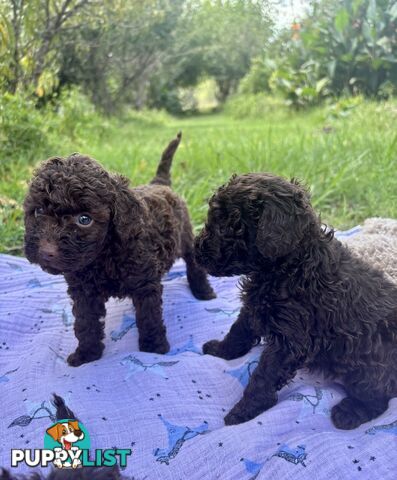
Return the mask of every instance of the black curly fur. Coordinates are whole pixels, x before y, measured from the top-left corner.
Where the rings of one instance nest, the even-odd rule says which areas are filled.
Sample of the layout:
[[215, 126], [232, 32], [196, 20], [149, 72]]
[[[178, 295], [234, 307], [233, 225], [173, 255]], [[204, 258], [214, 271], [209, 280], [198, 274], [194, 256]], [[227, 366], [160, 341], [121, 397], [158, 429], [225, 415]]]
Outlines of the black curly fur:
[[214, 276], [245, 274], [241, 282], [243, 304], [238, 318], [222, 341], [213, 340], [205, 343], [203, 352], [231, 360], [246, 354], [258, 337], [265, 337], [267, 344], [242, 398], [225, 417], [225, 424], [237, 424], [251, 419], [277, 403], [277, 391], [293, 378], [299, 368], [305, 367], [342, 380], [348, 396], [332, 408], [332, 420], [337, 428], [352, 429], [380, 415], [387, 409], [389, 400], [397, 394], [397, 289], [382, 273], [354, 255], [334, 237], [333, 232], [323, 227], [311, 206], [308, 192], [295, 180], [289, 181], [273, 175], [257, 173], [234, 177], [211, 198], [206, 226], [196, 240], [196, 255], [199, 262]]
[[[177, 138], [171, 142], [164, 152], [156, 176], [151, 184], [130, 189], [126, 178], [108, 173], [94, 160], [86, 156], [75, 154], [67, 158], [52, 158], [43, 163], [36, 172], [24, 203], [25, 219], [25, 253], [30, 262], [37, 263], [46, 271], [53, 274], [63, 274], [68, 284], [68, 292], [73, 301], [73, 311], [75, 318], [75, 333], [79, 343], [77, 349], [68, 358], [69, 365], [76, 366], [101, 358], [103, 349], [104, 326], [101, 320], [106, 314], [105, 303], [110, 296], [131, 297], [135, 306], [140, 350], [165, 354], [170, 349], [162, 316], [162, 289], [161, 278], [170, 268], [177, 257], [182, 256], [187, 263], [187, 278], [193, 295], [198, 299], [207, 300], [215, 297], [204, 270], [197, 265], [194, 256], [192, 228], [185, 203], [169, 188], [171, 162], [181, 137], [179, 133]], [[82, 214], [90, 215], [92, 222], [87, 226], [81, 225], [78, 218]]]

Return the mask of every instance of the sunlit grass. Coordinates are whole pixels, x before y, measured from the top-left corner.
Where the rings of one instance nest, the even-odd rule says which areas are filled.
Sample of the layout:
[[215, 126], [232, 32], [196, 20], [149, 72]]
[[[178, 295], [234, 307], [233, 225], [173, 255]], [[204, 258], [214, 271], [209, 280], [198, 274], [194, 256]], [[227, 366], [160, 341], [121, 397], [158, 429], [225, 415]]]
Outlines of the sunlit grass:
[[[130, 178], [133, 185], [147, 182], [153, 175], [162, 150], [179, 130], [183, 130], [183, 139], [175, 158], [173, 169], [174, 188], [187, 200], [195, 228], [201, 227], [206, 211], [206, 200], [217, 186], [225, 182], [232, 174], [253, 171], [268, 171], [289, 177], [299, 177], [311, 188], [313, 203], [324, 221], [338, 228], [350, 227], [371, 216], [397, 217], [397, 132], [395, 128], [397, 121], [397, 103], [378, 104], [368, 103], [359, 106], [346, 117], [329, 119], [327, 107], [305, 113], [273, 112], [263, 119], [237, 120], [221, 114], [178, 119], [161, 114], [130, 115], [121, 120], [108, 120], [99, 133], [90, 129], [78, 132], [77, 140], [54, 137], [51, 143], [59, 146], [52, 151], [44, 151], [39, 161], [50, 155], [66, 155], [76, 151], [84, 152], [96, 158], [108, 169], [122, 173]], [[33, 167], [23, 158], [16, 158], [7, 163], [7, 168], [0, 168], [0, 250], [15, 253], [22, 244], [23, 228], [20, 208]]]

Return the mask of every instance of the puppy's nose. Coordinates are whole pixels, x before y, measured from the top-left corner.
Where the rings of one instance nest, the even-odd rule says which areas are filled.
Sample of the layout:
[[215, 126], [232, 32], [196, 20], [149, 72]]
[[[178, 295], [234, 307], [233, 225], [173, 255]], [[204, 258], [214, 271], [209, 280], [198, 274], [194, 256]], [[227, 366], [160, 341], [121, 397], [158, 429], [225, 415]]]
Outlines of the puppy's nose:
[[40, 242], [39, 250], [39, 254], [42, 259], [46, 261], [51, 261], [57, 258], [58, 254], [58, 250], [57, 245], [46, 240], [44, 240]]

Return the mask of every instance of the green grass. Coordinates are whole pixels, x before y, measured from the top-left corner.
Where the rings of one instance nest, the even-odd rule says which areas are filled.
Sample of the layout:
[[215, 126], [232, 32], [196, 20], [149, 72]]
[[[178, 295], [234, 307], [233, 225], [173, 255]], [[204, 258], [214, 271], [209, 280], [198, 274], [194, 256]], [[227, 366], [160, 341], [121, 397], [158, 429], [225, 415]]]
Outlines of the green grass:
[[49, 147], [42, 151], [34, 163], [16, 154], [12, 158], [0, 159], [0, 251], [19, 254], [21, 250], [23, 229], [21, 205], [35, 164], [49, 155], [65, 155], [78, 151], [89, 154], [101, 162], [107, 169], [119, 172], [129, 177], [134, 185], [146, 182], [153, 176], [161, 152], [178, 130], [183, 130], [183, 139], [174, 161], [173, 172], [174, 189], [187, 200], [193, 222], [197, 230], [202, 225], [207, 209], [206, 201], [216, 187], [225, 182], [232, 174], [253, 171], [270, 171], [276, 174], [302, 179], [311, 188], [313, 204], [321, 214], [323, 221], [337, 228], [348, 228], [371, 216], [397, 217], [397, 132], [395, 128], [397, 121], [397, 103], [364, 103], [353, 109], [347, 117], [329, 119], [327, 106], [310, 112], [295, 113], [283, 110], [269, 113], [265, 119], [237, 119], [220, 114], [179, 119], [160, 114], [130, 114], [121, 119], [105, 120], [100, 129], [80, 127], [73, 129], [73, 140], [64, 133], [53, 132]]

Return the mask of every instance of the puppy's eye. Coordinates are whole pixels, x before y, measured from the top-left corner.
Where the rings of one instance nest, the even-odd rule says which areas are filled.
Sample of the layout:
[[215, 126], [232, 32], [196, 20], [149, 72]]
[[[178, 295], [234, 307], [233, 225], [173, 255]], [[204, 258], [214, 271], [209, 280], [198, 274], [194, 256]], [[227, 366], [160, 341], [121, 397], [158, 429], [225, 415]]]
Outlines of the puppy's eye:
[[78, 216], [77, 219], [78, 224], [82, 226], [88, 226], [92, 223], [92, 219], [89, 215], [85, 214], [82, 214]]
[[35, 207], [34, 214], [36, 218], [39, 216], [44, 214], [44, 208], [42, 207], [37, 207], [36, 209]]

